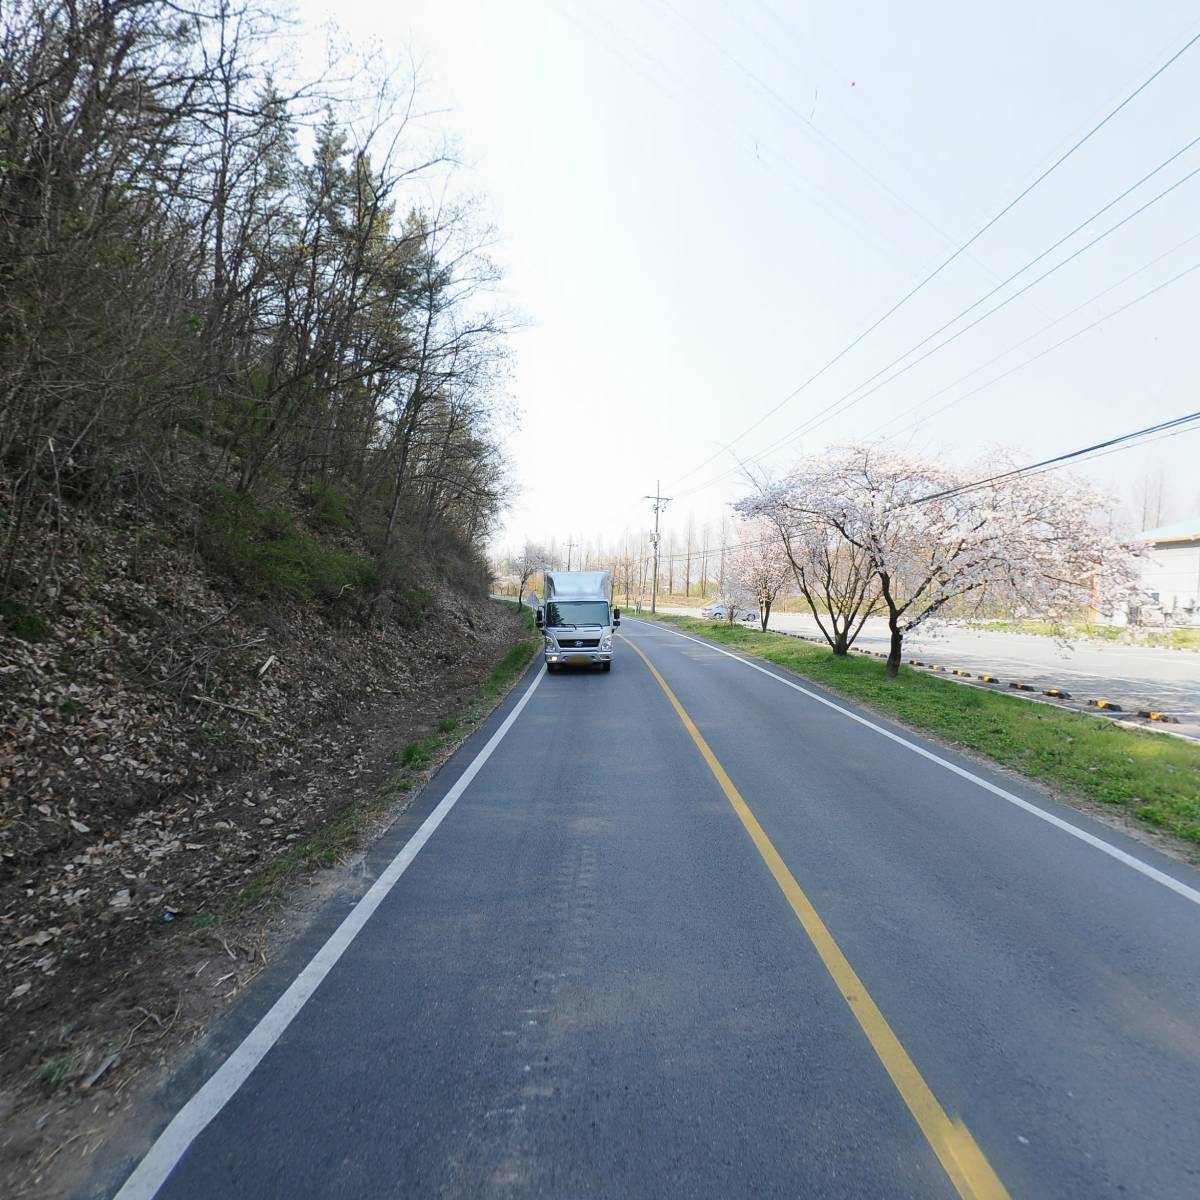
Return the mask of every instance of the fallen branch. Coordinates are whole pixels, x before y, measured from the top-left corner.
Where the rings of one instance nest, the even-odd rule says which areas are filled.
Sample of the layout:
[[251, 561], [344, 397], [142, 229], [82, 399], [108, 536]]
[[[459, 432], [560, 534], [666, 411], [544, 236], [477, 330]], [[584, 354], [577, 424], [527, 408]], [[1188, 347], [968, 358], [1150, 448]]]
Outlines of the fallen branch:
[[212, 698], [197, 694], [191, 694], [189, 699], [239, 713], [269, 723], [270, 717], [261, 711], [250, 709], [237, 705], [218, 701]]
[[113, 1067], [119, 1063], [119, 1055], [114, 1053], [107, 1056], [101, 1063], [80, 1085], [82, 1089], [90, 1089]]

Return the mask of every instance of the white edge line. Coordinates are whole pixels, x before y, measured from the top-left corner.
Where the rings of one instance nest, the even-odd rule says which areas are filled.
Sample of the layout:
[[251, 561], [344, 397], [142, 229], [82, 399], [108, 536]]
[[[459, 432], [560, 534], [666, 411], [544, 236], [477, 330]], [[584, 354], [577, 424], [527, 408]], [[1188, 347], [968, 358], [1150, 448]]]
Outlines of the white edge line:
[[219, 1113], [290, 1024], [442, 822], [517, 719], [546, 672], [545, 664], [506, 718], [440, 802], [400, 850], [362, 898], [253, 1029], [207, 1081], [177, 1113], [115, 1196], [113, 1200], [152, 1200], [195, 1139]]
[[660, 628], [674, 635], [696, 643], [745, 665], [872, 730], [926, 759], [971, 782], [1123, 863], [1195, 904], [1200, 905], [1200, 891], [1135, 857], [1124, 850], [959, 766], [856, 713], [741, 656], [723, 649], [710, 642], [680, 632], [665, 625], [643, 622], [653, 628]]

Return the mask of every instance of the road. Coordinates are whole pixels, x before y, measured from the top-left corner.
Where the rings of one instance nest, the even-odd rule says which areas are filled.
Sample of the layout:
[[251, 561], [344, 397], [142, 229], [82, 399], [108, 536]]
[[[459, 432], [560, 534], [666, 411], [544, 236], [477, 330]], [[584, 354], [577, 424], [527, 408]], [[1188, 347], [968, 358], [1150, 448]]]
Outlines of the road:
[[530, 672], [485, 727], [447, 764], [370, 860], [378, 881], [355, 908], [333, 906], [313, 944], [270, 974], [163, 1099], [160, 1126], [219, 1062], [225, 1065], [179, 1112], [119, 1197], [140, 1197], [579, 1197], [1178, 1197], [1200, 1195], [1200, 892], [1191, 869], [999, 775], [761, 666], [662, 627], [626, 619], [612, 674]]
[[[1077, 694], [1118, 701], [1128, 709], [1149, 708], [1171, 714], [1200, 733], [1200, 653], [1082, 639], [1068, 647], [1046, 636], [986, 631], [951, 625], [929, 632], [919, 629], [905, 640], [905, 656], [965, 669], [1029, 683], [1037, 687], [1060, 687]], [[809, 614], [777, 612], [770, 617], [770, 629], [820, 638], [820, 630]], [[885, 623], [872, 618], [855, 644], [864, 649], [887, 651], [890, 641]], [[700, 616], [700, 608], [662, 608], [666, 611]]]

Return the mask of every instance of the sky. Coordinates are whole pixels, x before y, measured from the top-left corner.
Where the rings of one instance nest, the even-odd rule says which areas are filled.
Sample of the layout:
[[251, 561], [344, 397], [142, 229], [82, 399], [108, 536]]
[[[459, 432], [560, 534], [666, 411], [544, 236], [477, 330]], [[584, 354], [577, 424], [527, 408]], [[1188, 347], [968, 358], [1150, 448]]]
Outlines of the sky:
[[[1059, 3], [798, 4], [787, 0], [608, 0], [603, 5], [572, 0], [303, 0], [298, 13], [310, 29], [332, 18], [348, 37], [419, 65], [422, 122], [454, 139], [463, 162], [451, 187], [478, 198], [498, 237], [491, 253], [504, 273], [498, 301], [520, 315], [508, 384], [520, 422], [505, 433], [517, 495], [495, 543], [612, 541], [646, 526], [657, 481], [668, 496], [664, 533], [712, 522], [747, 488], [739, 462], [774, 472], [833, 443], [868, 438], [968, 469], [1000, 447], [1027, 463], [1199, 409], [1196, 316], [1200, 292], [1200, 173], [1199, 143], [917, 353], [921, 355], [1182, 179], [1174, 190], [978, 325], [872, 392], [860, 386], [1200, 135], [1200, 41], [908, 301], [828, 369], [817, 372], [991, 220], [1200, 29], [1194, 4], [1149, 0], [1136, 6]], [[1134, 493], [1147, 477], [1162, 474], [1165, 522], [1200, 515], [1200, 430], [1097, 459], [1080, 469], [1138, 524]]]

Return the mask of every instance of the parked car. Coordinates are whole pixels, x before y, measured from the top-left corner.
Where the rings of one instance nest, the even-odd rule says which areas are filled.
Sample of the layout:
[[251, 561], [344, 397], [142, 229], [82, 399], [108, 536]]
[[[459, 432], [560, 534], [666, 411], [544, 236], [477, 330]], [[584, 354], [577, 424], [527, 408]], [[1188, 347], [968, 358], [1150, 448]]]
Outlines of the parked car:
[[[719, 603], [714, 603], [701, 608], [701, 614], [705, 619], [718, 620], [729, 620], [729, 606]], [[756, 623], [759, 619], [759, 614], [757, 610], [735, 605], [733, 619], [744, 623]]]

